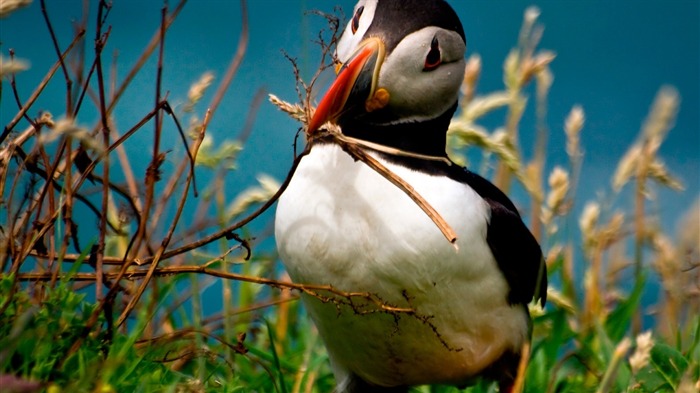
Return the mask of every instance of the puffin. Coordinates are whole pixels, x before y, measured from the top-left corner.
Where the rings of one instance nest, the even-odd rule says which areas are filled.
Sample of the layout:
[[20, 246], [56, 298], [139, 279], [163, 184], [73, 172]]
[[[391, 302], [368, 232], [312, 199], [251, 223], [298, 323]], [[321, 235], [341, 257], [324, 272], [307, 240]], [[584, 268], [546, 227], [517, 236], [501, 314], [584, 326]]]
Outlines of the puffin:
[[451, 161], [446, 152], [447, 129], [456, 110], [465, 71], [466, 38], [460, 18], [445, 0], [359, 0], [336, 46], [337, 76], [318, 105], [306, 129], [311, 136], [335, 125], [345, 136], [358, 141], [361, 149], [406, 182], [435, 209], [458, 236], [451, 245], [431, 219], [405, 192], [328, 138], [312, 138], [278, 204], [275, 217], [275, 237], [279, 256], [291, 279], [299, 284], [326, 286], [347, 293], [368, 293], [392, 307], [410, 309], [413, 313], [387, 312], [379, 309], [369, 312], [371, 300], [353, 299], [351, 304], [334, 301], [329, 297], [302, 295], [302, 300], [324, 343], [339, 392], [406, 392], [413, 386], [431, 384], [467, 386], [482, 378], [497, 382], [501, 392], [510, 391], [516, 379], [518, 366], [531, 339], [532, 323], [527, 304], [546, 301], [547, 276], [541, 248], [511, 200], [488, 180]]

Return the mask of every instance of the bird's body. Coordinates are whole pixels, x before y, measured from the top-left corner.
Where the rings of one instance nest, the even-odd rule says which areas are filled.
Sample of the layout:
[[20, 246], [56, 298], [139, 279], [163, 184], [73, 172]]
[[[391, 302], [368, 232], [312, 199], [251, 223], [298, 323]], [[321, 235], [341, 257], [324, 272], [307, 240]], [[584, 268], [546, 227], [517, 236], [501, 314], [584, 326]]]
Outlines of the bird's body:
[[471, 187], [445, 176], [428, 174], [378, 158], [391, 170], [407, 182], [436, 209], [458, 234], [457, 249], [448, 242], [426, 214], [402, 191], [366, 165], [353, 159], [336, 145], [324, 144], [312, 148], [310, 154], [301, 161], [293, 179], [279, 203], [276, 227], [280, 255], [295, 282], [329, 284], [341, 291], [377, 293], [387, 304], [413, 308], [422, 315], [433, 317], [426, 321], [407, 315], [373, 314], [358, 316], [348, 306], [338, 310], [336, 305], [308, 297], [305, 302], [317, 325], [337, 369], [346, 370], [373, 384], [387, 386], [439, 383], [464, 384], [468, 379], [482, 371], [507, 351], [517, 352], [527, 338], [528, 317], [521, 307], [512, 307], [507, 301], [508, 284], [501, 274], [486, 242], [487, 226], [490, 216], [488, 205]]
[[347, 136], [421, 156], [395, 155], [366, 146], [364, 150], [405, 181], [433, 207], [458, 235], [454, 245], [447, 241], [433, 221], [405, 193], [361, 161], [357, 161], [336, 144], [322, 138], [312, 138], [309, 153], [302, 158], [277, 207], [275, 235], [281, 259], [295, 283], [330, 286], [339, 291], [371, 293], [387, 305], [410, 309], [415, 313], [369, 312], [377, 306], [356, 297], [352, 306], [310, 296], [303, 299], [327, 347], [340, 392], [361, 392], [433, 383], [463, 385], [480, 376], [496, 380], [506, 389], [514, 380], [522, 346], [529, 341], [531, 324], [527, 305], [533, 298], [545, 300], [546, 274], [539, 245], [523, 223], [514, 205], [499, 189], [481, 177], [450, 162], [445, 152], [446, 131], [457, 104], [457, 98], [464, 71], [465, 38], [460, 21], [444, 0], [361, 0], [338, 45], [338, 56], [343, 65], [337, 79], [319, 104], [307, 131], [312, 135], [328, 120], [340, 126]]

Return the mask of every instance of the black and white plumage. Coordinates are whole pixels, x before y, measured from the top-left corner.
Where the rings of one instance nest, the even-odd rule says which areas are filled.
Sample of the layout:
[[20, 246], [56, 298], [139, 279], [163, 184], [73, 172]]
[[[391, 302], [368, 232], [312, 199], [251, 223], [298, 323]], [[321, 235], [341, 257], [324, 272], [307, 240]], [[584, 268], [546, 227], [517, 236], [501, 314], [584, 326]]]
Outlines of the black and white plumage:
[[[450, 244], [430, 219], [408, 196], [362, 162], [354, 160], [336, 144], [316, 141], [298, 167], [277, 208], [275, 233], [280, 256], [294, 282], [330, 285], [342, 291], [377, 293], [386, 303], [414, 308], [418, 314], [432, 317], [429, 324], [412, 317], [383, 314], [358, 315], [351, 310], [308, 297], [303, 299], [326, 345], [340, 392], [403, 391], [409, 386], [434, 383], [464, 385], [481, 376], [499, 381], [505, 389], [513, 382], [522, 346], [529, 340], [531, 322], [526, 305], [534, 298], [544, 302], [546, 295], [546, 274], [539, 245], [522, 221], [513, 203], [496, 187], [478, 175], [448, 162], [392, 155], [367, 148], [367, 152], [408, 183], [433, 206], [457, 233], [457, 249]], [[446, 130], [457, 106], [457, 100], [464, 73], [465, 36], [460, 21], [449, 5], [442, 0], [361, 0], [355, 7], [353, 17], [338, 43], [337, 56], [343, 64], [336, 81], [322, 99], [308, 130], [312, 133], [328, 121], [339, 125], [345, 135], [413, 153], [445, 158]]]

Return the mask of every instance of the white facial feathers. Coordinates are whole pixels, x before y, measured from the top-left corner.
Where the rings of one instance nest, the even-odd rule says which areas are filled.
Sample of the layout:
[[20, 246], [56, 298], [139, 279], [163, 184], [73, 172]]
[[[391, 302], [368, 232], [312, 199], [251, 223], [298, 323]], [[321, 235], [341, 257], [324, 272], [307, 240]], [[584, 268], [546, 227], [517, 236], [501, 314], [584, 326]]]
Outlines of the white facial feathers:
[[339, 60], [344, 63], [348, 60], [363, 39], [372, 22], [377, 5], [378, 0], [363, 0], [358, 2], [353, 10], [353, 14], [340, 39], [337, 45], [336, 53]]
[[[394, 113], [401, 116], [401, 121], [425, 120], [439, 116], [450, 108], [456, 101], [464, 75], [465, 62], [464, 57], [466, 45], [458, 33], [437, 27], [431, 26], [408, 34], [386, 58], [380, 73], [378, 86], [386, 89], [391, 93], [390, 105]], [[440, 55], [440, 65], [430, 70], [425, 70], [426, 60], [435, 37], [439, 45]]]

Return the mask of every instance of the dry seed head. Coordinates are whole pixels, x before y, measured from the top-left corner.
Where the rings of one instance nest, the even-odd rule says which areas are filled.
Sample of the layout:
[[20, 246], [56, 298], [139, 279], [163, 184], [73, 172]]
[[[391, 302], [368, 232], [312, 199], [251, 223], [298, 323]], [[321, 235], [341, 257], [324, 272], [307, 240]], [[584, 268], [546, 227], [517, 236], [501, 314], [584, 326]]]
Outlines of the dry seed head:
[[474, 96], [476, 90], [476, 86], [478, 82], [481, 72], [482, 65], [481, 58], [478, 54], [472, 54], [468, 59], [465, 68], [465, 73], [463, 81], [462, 90], [464, 97], [465, 102], [469, 102]]
[[509, 145], [509, 142], [510, 138], [507, 131], [506, 130], [502, 128], [497, 128], [492, 134], [490, 139], [494, 145], [499, 145], [503, 147], [504, 148]]
[[[9, 59], [5, 57], [0, 55], [0, 80], [7, 76], [29, 69], [29, 62], [25, 60], [14, 58]], [[2, 13], [2, 9], [5, 5], [6, 0], [2, 0], [0, 3], [0, 14]]]
[[550, 192], [547, 198], [547, 207], [554, 210], [563, 203], [564, 200], [569, 189], [569, 176], [567, 171], [557, 165], [551, 173], [548, 180]]
[[40, 117], [38, 121], [39, 124], [43, 124], [50, 128], [54, 128], [55, 127], [55, 123], [53, 119], [52, 114], [49, 112], [42, 112]]
[[207, 71], [202, 75], [198, 81], [192, 84], [188, 92], [188, 98], [189, 102], [185, 106], [183, 110], [186, 112], [192, 111], [193, 107], [199, 102], [204, 95], [208, 87], [210, 86], [214, 79], [214, 75], [211, 71]]
[[555, 262], [559, 257], [559, 256], [563, 254], [563, 246], [560, 244], [555, 244], [554, 246], [550, 247], [550, 248], [546, 255], [545, 260], [548, 266], [549, 265], [556, 263]]
[[561, 308], [563, 308], [571, 312], [576, 312], [576, 306], [574, 302], [560, 291], [551, 286], [547, 288], [547, 300], [551, 302]]
[[649, 147], [653, 156], [665, 138], [668, 131], [673, 127], [678, 109], [680, 99], [676, 89], [669, 86], [664, 86], [659, 91], [652, 106], [650, 113], [643, 127], [642, 132], [643, 138], [649, 143]]
[[532, 53], [534, 48], [537, 44], [541, 35], [541, 31], [539, 35], [533, 32], [536, 26], [536, 23], [541, 13], [539, 8], [535, 6], [530, 6], [524, 11], [523, 21], [519, 35], [519, 45], [520, 47], [526, 55], [525, 57], [529, 57]]
[[565, 121], [565, 131], [567, 138], [566, 150], [568, 155], [573, 158], [577, 158], [581, 156], [580, 145], [580, 133], [585, 122], [585, 117], [583, 109], [580, 105], [575, 105], [570, 112]]
[[546, 96], [549, 91], [554, 79], [553, 75], [549, 68], [545, 66], [541, 70], [536, 73], [537, 88], [538, 94], [541, 98], [542, 97]]
[[607, 262], [607, 268], [605, 274], [605, 285], [612, 290], [619, 285], [620, 277], [619, 273], [624, 271], [634, 264], [627, 255], [627, 244], [621, 241], [611, 244], [608, 253]]
[[624, 220], [624, 214], [620, 212], [616, 212], [611, 218], [605, 226], [598, 230], [596, 242], [600, 244], [605, 248], [613, 244], [617, 241], [624, 236], [623, 230]]
[[292, 104], [281, 99], [273, 94], [269, 94], [269, 101], [276, 106], [282, 111], [290, 115], [294, 119], [304, 124], [308, 123], [306, 112], [302, 106], [298, 104]]
[[625, 356], [629, 350], [632, 344], [631, 341], [629, 337], [625, 337], [617, 346], [615, 349], [614, 354], [615, 357], [620, 358]]
[[26, 7], [32, 3], [32, 0], [0, 0], [0, 18], [4, 18], [8, 16], [13, 12], [20, 8]]
[[541, 13], [540, 9], [536, 6], [529, 6], [526, 10], [524, 16], [524, 23], [527, 25], [533, 25], [539, 17]]
[[[582, 233], [585, 239], [593, 239], [600, 214], [600, 207], [598, 203], [594, 202], [588, 202], [585, 206], [582, 214], [579, 220], [579, 225]], [[590, 243], [587, 240], [586, 243]]]
[[[548, 65], [553, 61], [556, 56], [552, 51], [540, 51], [538, 54], [531, 58], [524, 58], [521, 64], [521, 84], [524, 84], [528, 82], [534, 77], [536, 77], [541, 85], [540, 88], [544, 89], [545, 91], [549, 89], [553, 80], [553, 76], [549, 70]], [[539, 95], [544, 94], [540, 90]]]
[[189, 124], [187, 130], [187, 134], [190, 138], [195, 139], [197, 138], [200, 133], [201, 127], [202, 127], [202, 123], [198, 116], [196, 115], [192, 115], [189, 119]]
[[644, 176], [649, 176], [669, 187], [675, 189], [682, 188], [680, 182], [670, 176], [663, 165], [656, 161], [656, 154], [667, 133], [673, 125], [679, 105], [679, 97], [675, 88], [665, 86], [661, 88], [656, 97], [646, 121], [643, 126], [640, 138], [627, 152], [620, 161], [612, 181], [613, 189], [618, 192], [633, 175]]
[[[678, 261], [675, 249], [671, 240], [669, 237], [661, 233], [657, 233], [653, 238], [653, 244], [655, 248], [659, 254], [660, 259], [671, 261]], [[678, 268], [681, 265], [675, 264]]]
[[466, 121], [473, 121], [497, 109], [510, 105], [512, 99], [512, 95], [506, 92], [496, 92], [483, 97], [478, 97], [469, 102], [462, 116]]
[[553, 51], [547, 50], [541, 50], [536, 54], [532, 60], [532, 67], [534, 68], [535, 72], [539, 72], [543, 70], [548, 69], [549, 64], [551, 64], [556, 57], [556, 55]]
[[649, 164], [648, 169], [648, 176], [656, 181], [661, 184], [671, 189], [678, 191], [684, 190], [684, 186], [680, 181], [670, 174], [664, 163], [659, 159], [657, 158]]
[[506, 59], [504, 63], [504, 80], [505, 84], [510, 91], [517, 90], [520, 86], [519, 67], [520, 61], [520, 57], [517, 50], [511, 50]]
[[474, 54], [469, 57], [466, 64], [465, 75], [465, 82], [472, 85], [475, 84], [479, 77], [481, 72], [482, 64], [481, 58], [479, 54]]
[[568, 172], [557, 166], [553, 170], [549, 177], [548, 182], [550, 190], [547, 196], [545, 205], [542, 207], [541, 220], [550, 235], [555, 233], [559, 228], [553, 222], [554, 216], [562, 214], [562, 207], [564, 204], [569, 188], [569, 181]]
[[449, 126], [448, 133], [455, 136], [455, 140], [462, 146], [476, 146], [480, 147], [486, 152], [495, 154], [520, 180], [523, 180], [522, 171], [522, 164], [517, 153], [510, 142], [506, 131], [499, 129], [490, 135], [482, 128], [462, 120], [455, 120]]
[[554, 216], [554, 214], [552, 210], [546, 207], [542, 207], [540, 216], [541, 218], [541, 222], [546, 226], [547, 234], [551, 235], [557, 232], [559, 228], [556, 224], [552, 223]]
[[678, 287], [678, 282], [682, 268], [681, 263], [682, 260], [672, 242], [668, 237], [661, 233], [656, 233], [653, 237], [653, 245], [657, 253], [657, 255], [654, 261], [654, 266], [661, 278], [662, 283], [665, 289], [670, 292], [678, 292], [681, 288]]
[[621, 212], [616, 212], [605, 227], [603, 232], [607, 232], [610, 236], [619, 236], [623, 226], [624, 222], [624, 214]]
[[531, 195], [538, 201], [542, 201], [544, 197], [543, 196], [543, 191], [540, 185], [540, 174], [539, 167], [534, 161], [526, 165], [523, 178], [523, 184], [530, 195]]
[[519, 157], [510, 140], [508, 133], [504, 130], [500, 129], [493, 133], [492, 137], [490, 138], [491, 142], [491, 151], [498, 156], [505, 165], [518, 177], [522, 179], [522, 169], [523, 165]]
[[637, 166], [641, 161], [642, 153], [642, 148], [640, 144], [634, 144], [625, 154], [621, 159], [613, 176], [612, 185], [615, 192], [619, 192], [635, 173]]
[[636, 337], [636, 349], [629, 359], [630, 364], [633, 374], [635, 374], [648, 364], [650, 357], [650, 352], [654, 345], [651, 331], [648, 331], [641, 334]]
[[60, 119], [54, 123], [49, 114], [45, 120], [42, 114], [42, 120], [51, 128], [51, 132], [44, 133], [38, 138], [38, 142], [45, 144], [53, 142], [63, 136], [70, 137], [79, 141], [86, 148], [97, 152], [101, 152], [104, 150], [102, 145], [92, 136], [86, 128], [80, 127], [72, 120], [68, 119]]
[[456, 136], [457, 147], [474, 146], [480, 146], [478, 147], [486, 148], [492, 144], [488, 132], [482, 127], [467, 122], [459, 121], [453, 121], [448, 130], [449, 134]]
[[280, 184], [273, 177], [266, 175], [260, 175], [258, 178], [259, 186], [253, 186], [241, 192], [229, 206], [226, 212], [228, 217], [234, 217], [245, 211], [246, 209], [254, 204], [264, 202], [270, 199], [280, 188]]

